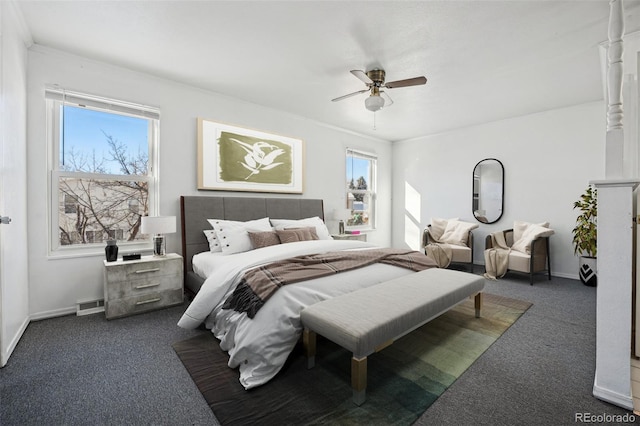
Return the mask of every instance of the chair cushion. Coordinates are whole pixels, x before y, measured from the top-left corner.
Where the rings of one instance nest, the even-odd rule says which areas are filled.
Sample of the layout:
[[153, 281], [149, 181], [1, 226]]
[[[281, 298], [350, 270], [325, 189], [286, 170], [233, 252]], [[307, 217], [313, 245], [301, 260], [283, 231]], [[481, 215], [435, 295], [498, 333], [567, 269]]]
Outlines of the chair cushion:
[[508, 265], [508, 269], [517, 271], [521, 272], [530, 273], [530, 255], [520, 252], [512, 250], [509, 254]]
[[456, 245], [450, 245], [451, 251], [451, 262], [460, 262], [467, 263], [471, 262], [471, 255], [472, 251], [469, 247]]
[[[530, 273], [530, 255], [523, 253], [517, 251], [511, 250], [509, 256], [508, 265], [508, 269], [511, 270], [527, 273]], [[541, 256], [534, 258], [533, 272], [545, 271], [546, 267], [546, 257]]]

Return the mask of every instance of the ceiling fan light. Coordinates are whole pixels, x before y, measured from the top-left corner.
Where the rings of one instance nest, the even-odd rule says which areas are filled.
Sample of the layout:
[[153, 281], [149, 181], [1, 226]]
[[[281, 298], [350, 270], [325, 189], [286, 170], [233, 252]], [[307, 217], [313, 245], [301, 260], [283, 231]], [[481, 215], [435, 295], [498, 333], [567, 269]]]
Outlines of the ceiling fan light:
[[381, 97], [378, 95], [371, 95], [365, 99], [365, 105], [366, 109], [367, 109], [374, 112], [380, 109], [384, 106], [385, 100]]

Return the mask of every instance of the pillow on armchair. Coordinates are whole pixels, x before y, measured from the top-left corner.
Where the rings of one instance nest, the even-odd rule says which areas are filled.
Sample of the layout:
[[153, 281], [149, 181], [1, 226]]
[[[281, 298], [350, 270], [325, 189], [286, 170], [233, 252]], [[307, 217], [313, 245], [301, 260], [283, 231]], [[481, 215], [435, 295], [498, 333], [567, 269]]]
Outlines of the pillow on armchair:
[[549, 222], [535, 223], [537, 224], [521, 221], [514, 221], [513, 230], [513, 241], [516, 242], [521, 239], [526, 230], [531, 226], [534, 225], [547, 228], [549, 227]]
[[[546, 222], [539, 224], [535, 224], [523, 222], [514, 222], [514, 242], [511, 248], [516, 251], [527, 254], [531, 254], [531, 244], [534, 239], [541, 237], [547, 237], [552, 235], [556, 232], [552, 229], [548, 228], [549, 224], [550, 223]], [[518, 228], [518, 234], [516, 234], [516, 225]]]
[[434, 240], [440, 241], [447, 227], [448, 222], [453, 221], [457, 221], [459, 218], [444, 219], [440, 218], [431, 218], [431, 226], [429, 231]]
[[461, 246], [467, 246], [468, 234], [471, 230], [478, 228], [479, 224], [465, 222], [457, 220], [449, 220], [443, 233], [440, 239], [440, 242]]

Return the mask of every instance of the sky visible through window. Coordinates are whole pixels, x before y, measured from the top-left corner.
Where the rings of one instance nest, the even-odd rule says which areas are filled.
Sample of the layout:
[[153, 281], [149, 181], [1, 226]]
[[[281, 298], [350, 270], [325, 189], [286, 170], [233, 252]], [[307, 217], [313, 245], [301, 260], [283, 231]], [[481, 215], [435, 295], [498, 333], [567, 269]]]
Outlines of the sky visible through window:
[[351, 157], [347, 162], [347, 173], [348, 181], [353, 179], [355, 184], [360, 176], [364, 177], [368, 184], [370, 176], [369, 170], [370, 160], [363, 159], [355, 157]]
[[65, 164], [70, 165], [71, 156], [82, 156], [86, 161], [95, 158], [97, 162], [103, 161], [103, 166], [109, 174], [121, 174], [120, 165], [115, 161], [110, 161], [111, 157], [110, 150], [107, 140], [107, 135], [127, 147], [127, 156], [136, 157], [141, 154], [148, 158], [148, 120], [109, 112], [104, 112], [66, 105], [64, 109], [64, 123], [60, 156], [61, 166]]

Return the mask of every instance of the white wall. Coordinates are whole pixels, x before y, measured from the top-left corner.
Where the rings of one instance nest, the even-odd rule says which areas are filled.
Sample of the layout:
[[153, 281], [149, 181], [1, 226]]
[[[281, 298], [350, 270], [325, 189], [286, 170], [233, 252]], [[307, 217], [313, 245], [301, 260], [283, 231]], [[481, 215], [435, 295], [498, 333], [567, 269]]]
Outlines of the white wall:
[[[356, 135], [303, 118], [178, 83], [34, 45], [29, 52], [28, 77], [28, 194], [29, 212], [30, 312], [33, 318], [45, 317], [74, 311], [76, 300], [102, 297], [102, 255], [67, 259], [47, 258], [47, 189], [44, 86], [56, 83], [67, 89], [156, 106], [161, 109], [160, 167], [161, 213], [179, 215], [179, 195], [229, 195], [222, 192], [196, 191], [196, 116], [299, 138], [306, 142], [305, 192], [301, 197], [325, 199], [325, 212], [341, 206], [344, 200], [344, 149], [349, 147], [377, 153], [379, 158], [378, 230], [368, 236], [376, 244], [418, 248], [421, 231], [433, 217], [456, 217], [472, 221], [471, 203], [472, 169], [480, 159], [494, 157], [505, 165], [505, 206], [503, 218], [494, 225], [481, 224], [476, 233], [476, 263], [483, 263], [484, 238], [489, 232], [512, 227], [513, 220], [550, 221], [556, 233], [551, 240], [553, 275], [577, 278], [577, 263], [571, 243], [571, 232], [576, 218], [571, 206], [590, 180], [603, 176], [604, 105], [598, 102], [480, 125], [393, 144]], [[180, 252], [179, 234], [168, 236], [168, 251]], [[235, 193], [244, 196], [263, 194]], [[297, 195], [272, 195], [293, 197]]]
[[605, 109], [601, 101], [480, 125], [408, 141], [395, 142], [393, 153], [393, 212], [392, 245], [398, 246], [418, 247], [421, 230], [430, 223], [432, 217], [456, 217], [475, 223], [472, 213], [472, 171], [476, 163], [485, 158], [498, 158], [505, 166], [505, 205], [503, 217], [496, 224], [482, 224], [474, 233], [475, 262], [484, 264], [483, 252], [485, 236], [498, 230], [511, 228], [514, 220], [536, 222], [549, 221], [556, 234], [550, 238], [552, 275], [578, 279], [577, 258], [573, 255], [572, 235], [576, 214], [573, 210], [573, 203], [582, 193], [590, 180], [604, 176]]
[[[324, 200], [326, 214], [344, 205], [345, 149], [349, 147], [376, 153], [379, 157], [379, 175], [378, 230], [369, 235], [369, 241], [382, 245], [390, 245], [391, 231], [391, 143], [359, 136], [322, 125], [313, 121], [192, 87], [41, 47], [36, 45], [29, 50], [28, 83], [28, 163], [29, 169], [28, 192], [29, 212], [30, 310], [33, 319], [72, 312], [77, 299], [102, 298], [102, 266], [104, 255], [66, 259], [47, 258], [47, 190], [44, 86], [48, 84], [58, 84], [66, 89], [155, 106], [161, 109], [160, 140], [160, 213], [179, 216], [179, 195], [230, 195], [222, 192], [197, 191], [196, 116], [222, 122], [303, 139], [306, 147], [305, 188], [302, 198], [320, 198]], [[180, 252], [179, 233], [168, 236], [167, 251]], [[244, 196], [261, 196], [265, 194], [235, 193]], [[337, 224], [328, 221], [329, 227], [337, 229]], [[274, 195], [273, 196], [300, 197], [300, 195]]]
[[2, 1], [0, 5], [0, 27], [1, 33], [0, 56], [0, 193], [0, 215], [12, 217], [12, 224], [0, 226], [0, 367], [6, 363], [28, 323], [28, 316], [27, 225], [26, 115], [27, 107], [26, 93], [27, 77], [27, 46], [31, 41], [21, 15], [18, 11], [15, 3]]

